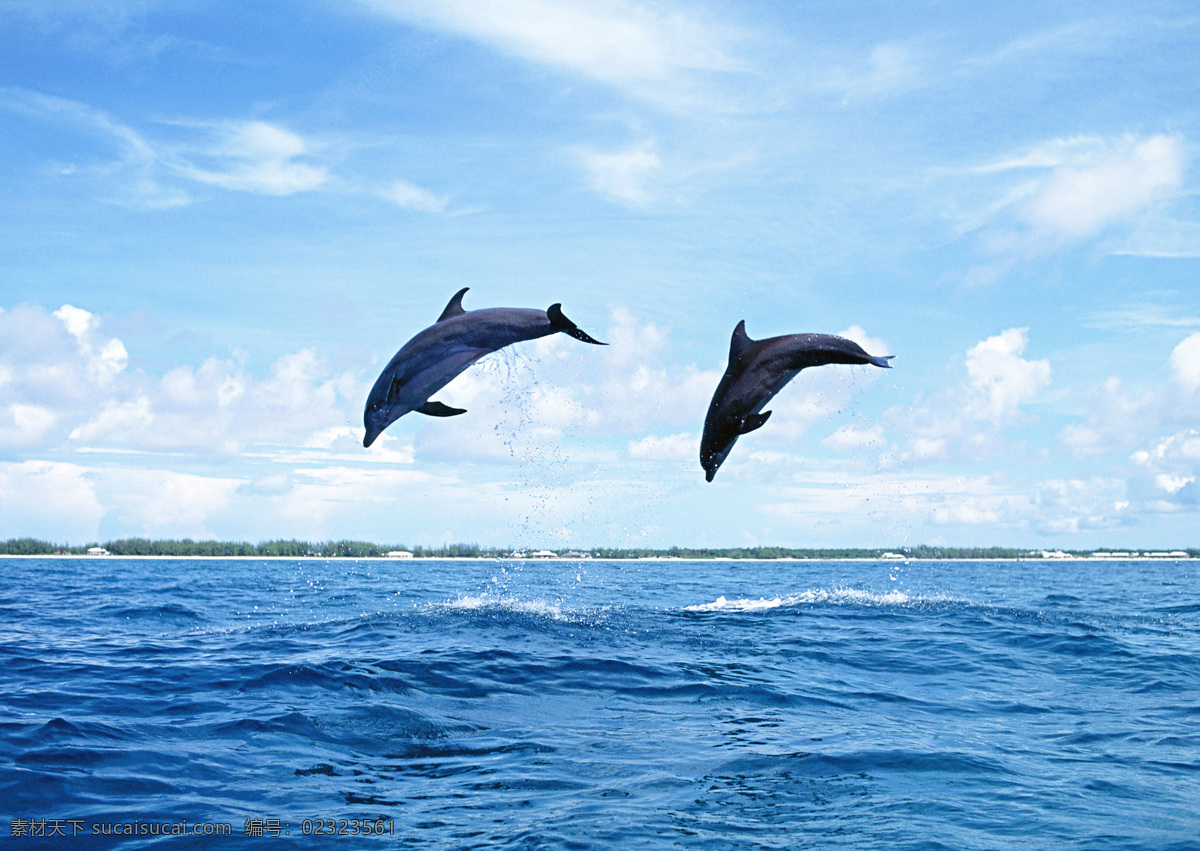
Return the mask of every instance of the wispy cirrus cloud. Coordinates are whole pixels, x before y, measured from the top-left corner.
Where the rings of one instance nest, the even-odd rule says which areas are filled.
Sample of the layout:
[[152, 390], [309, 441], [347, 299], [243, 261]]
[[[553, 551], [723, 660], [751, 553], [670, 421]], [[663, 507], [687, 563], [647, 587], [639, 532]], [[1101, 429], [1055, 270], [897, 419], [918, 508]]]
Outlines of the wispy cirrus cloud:
[[990, 183], [992, 197], [958, 215], [961, 229], [981, 232], [989, 249], [997, 253], [1039, 253], [1123, 230], [1127, 241], [1112, 250], [1129, 253], [1128, 237], [1153, 225], [1157, 208], [1182, 191], [1188, 164], [1187, 145], [1178, 135], [1159, 134], [1147, 137], [1128, 135], [1117, 137], [1080, 136], [1050, 140], [973, 168], [969, 173]]
[[421, 212], [441, 213], [446, 210], [450, 200], [448, 196], [440, 196], [404, 180], [395, 180], [380, 193], [384, 198], [401, 207]]
[[866, 99], [882, 97], [923, 85], [922, 71], [917, 51], [913, 46], [895, 42], [885, 42], [874, 46], [858, 65], [839, 64], [820, 74], [815, 85], [818, 91], [828, 91], [840, 95], [844, 104]]
[[360, 0], [363, 4], [394, 20], [441, 31], [482, 43], [521, 59], [555, 67], [616, 87], [637, 97], [662, 103], [689, 101], [702, 96], [690, 81], [693, 73], [737, 71], [746, 65], [732, 54], [734, 35], [730, 29], [703, 21], [692, 10], [613, 0], [451, 0], [434, 4], [410, 0]]
[[401, 179], [379, 189], [366, 188], [352, 180], [334, 180], [329, 164], [331, 146], [278, 124], [259, 119], [228, 120], [157, 119], [140, 130], [84, 103], [13, 87], [0, 89], [0, 109], [21, 112], [36, 120], [61, 123], [76, 140], [67, 153], [57, 152], [53, 171], [64, 179], [91, 179], [99, 196], [117, 203], [153, 209], [180, 206], [194, 202], [199, 187], [280, 197], [336, 187], [339, 192], [375, 194], [406, 209], [437, 214], [446, 210], [450, 200]]
[[601, 152], [589, 149], [580, 149], [578, 154], [591, 187], [599, 193], [613, 200], [635, 207], [646, 206], [653, 197], [651, 182], [660, 171], [662, 165], [652, 142], [647, 141], [626, 150], [614, 152]]
[[311, 156], [311, 145], [299, 135], [284, 128], [262, 121], [252, 120], [194, 124], [188, 125], [203, 132], [208, 138], [173, 148], [164, 148], [163, 159], [170, 171], [193, 181], [230, 190], [272, 195], [288, 195], [318, 188], [329, 179], [328, 168], [307, 161]]

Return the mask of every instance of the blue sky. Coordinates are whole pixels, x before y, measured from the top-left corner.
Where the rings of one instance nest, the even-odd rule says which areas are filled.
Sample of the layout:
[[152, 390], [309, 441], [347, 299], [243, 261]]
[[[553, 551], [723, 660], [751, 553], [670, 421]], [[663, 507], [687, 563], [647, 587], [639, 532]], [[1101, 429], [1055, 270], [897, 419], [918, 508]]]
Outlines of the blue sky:
[[[0, 534], [75, 543], [121, 537], [348, 538], [426, 545], [452, 541], [525, 546], [898, 546], [917, 543], [1081, 548], [1197, 546], [1200, 456], [1200, 207], [1196, 158], [1200, 129], [1200, 17], [1190, 3], [922, 4], [489, 0], [223, 3], [7, 1], [0, 9]], [[437, 398], [470, 411], [452, 420], [405, 416], [367, 451], [361, 446], [363, 401], [380, 368], [465, 285], [467, 307], [562, 305], [566, 315], [610, 347], [600, 350], [559, 335], [495, 354], [457, 379]], [[770, 424], [741, 440], [711, 485], [696, 457], [703, 418], [739, 319], [754, 338], [801, 332], [842, 333], [895, 360], [892, 371], [844, 366], [805, 371], [775, 399]]]

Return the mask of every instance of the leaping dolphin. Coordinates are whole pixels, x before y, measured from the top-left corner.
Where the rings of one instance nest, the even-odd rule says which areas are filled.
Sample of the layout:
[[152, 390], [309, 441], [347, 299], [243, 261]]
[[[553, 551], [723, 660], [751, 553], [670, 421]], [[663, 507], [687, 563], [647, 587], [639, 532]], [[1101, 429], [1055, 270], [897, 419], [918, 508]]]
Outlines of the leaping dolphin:
[[368, 448], [385, 428], [402, 416], [414, 410], [430, 416], [447, 417], [465, 413], [465, 409], [453, 408], [429, 398], [479, 359], [511, 344], [562, 332], [587, 343], [606, 346], [581, 330], [562, 313], [560, 303], [553, 304], [546, 310], [511, 308], [492, 308], [467, 311], [462, 307], [462, 298], [469, 288], [463, 288], [452, 297], [436, 323], [417, 334], [393, 356], [371, 389], [364, 410], [365, 435], [362, 444]]
[[870, 356], [854, 341], [833, 335], [805, 333], [782, 336], [754, 341], [747, 336], [744, 319], [737, 324], [732, 336], [728, 366], [716, 390], [707, 412], [700, 448], [700, 462], [706, 473], [706, 480], [711, 482], [739, 436], [758, 429], [767, 421], [772, 411], [760, 411], [803, 368], [828, 364], [870, 364], [889, 369], [891, 356]]

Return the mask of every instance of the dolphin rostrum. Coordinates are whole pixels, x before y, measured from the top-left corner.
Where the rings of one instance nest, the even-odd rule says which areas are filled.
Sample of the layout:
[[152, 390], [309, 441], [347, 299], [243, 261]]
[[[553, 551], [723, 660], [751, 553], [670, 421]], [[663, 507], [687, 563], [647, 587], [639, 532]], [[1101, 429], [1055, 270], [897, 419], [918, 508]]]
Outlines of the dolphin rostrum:
[[805, 333], [782, 336], [754, 341], [747, 336], [744, 319], [737, 324], [732, 336], [728, 366], [716, 390], [707, 412], [700, 448], [700, 462], [706, 473], [706, 480], [711, 482], [739, 436], [758, 429], [767, 421], [772, 411], [761, 412], [763, 407], [803, 368], [828, 364], [868, 364], [888, 368], [891, 356], [870, 356], [854, 341], [833, 335]]
[[561, 332], [591, 344], [604, 345], [581, 330], [562, 313], [560, 304], [553, 304], [546, 310], [511, 308], [492, 308], [466, 311], [460, 302], [469, 288], [463, 288], [452, 297], [436, 323], [417, 334], [396, 353], [382, 372], [369, 393], [364, 412], [365, 436], [362, 444], [368, 448], [384, 429], [400, 417], [414, 410], [430, 416], [447, 417], [465, 413], [465, 409], [453, 408], [429, 398], [483, 356], [512, 344]]

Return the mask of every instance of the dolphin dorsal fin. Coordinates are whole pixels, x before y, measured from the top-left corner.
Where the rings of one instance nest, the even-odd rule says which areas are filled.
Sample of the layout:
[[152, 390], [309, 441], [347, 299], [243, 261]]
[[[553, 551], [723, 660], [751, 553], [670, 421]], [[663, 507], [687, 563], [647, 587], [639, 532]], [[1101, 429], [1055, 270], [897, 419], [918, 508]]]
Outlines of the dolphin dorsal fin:
[[440, 316], [437, 321], [439, 323], [467, 312], [462, 306], [461, 302], [464, 294], [468, 291], [469, 287], [464, 287], [453, 296]]
[[754, 341], [749, 338], [745, 329], [745, 321], [741, 320], [734, 329], [731, 340], [729, 359], [731, 363], [739, 358]]

